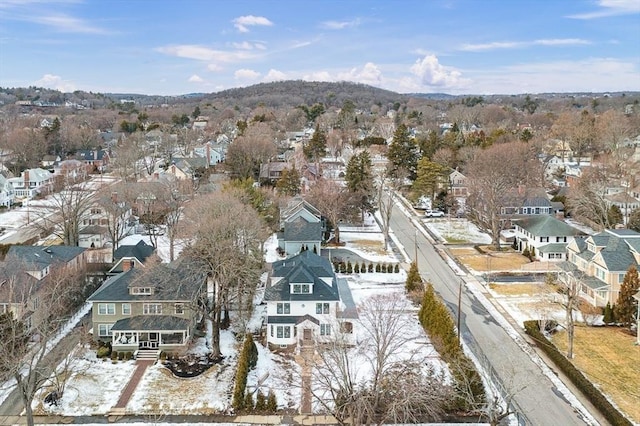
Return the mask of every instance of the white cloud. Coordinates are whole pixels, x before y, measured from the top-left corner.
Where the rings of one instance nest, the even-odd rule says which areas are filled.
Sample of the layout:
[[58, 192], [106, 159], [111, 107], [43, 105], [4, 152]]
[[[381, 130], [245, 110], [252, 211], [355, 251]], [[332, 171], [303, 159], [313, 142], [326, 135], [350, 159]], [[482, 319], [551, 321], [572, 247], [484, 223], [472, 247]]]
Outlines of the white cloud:
[[245, 50], [233, 51], [227, 51], [211, 49], [200, 45], [171, 45], [156, 48], [155, 50], [166, 55], [198, 60], [205, 61], [211, 61], [228, 63], [232, 63], [250, 59], [255, 57], [256, 55]]
[[410, 70], [412, 74], [418, 77], [419, 81], [423, 86], [440, 88], [444, 89], [457, 87], [466, 84], [468, 80], [463, 78], [461, 72], [449, 67], [446, 67], [440, 64], [438, 58], [434, 55], [427, 55], [422, 59], [417, 60], [415, 64], [411, 66]]
[[201, 77], [196, 74], [193, 74], [188, 80], [188, 82], [195, 83], [203, 83], [204, 81]]
[[263, 79], [264, 82], [279, 81], [285, 80], [287, 79], [287, 75], [283, 72], [274, 69], [270, 69]]
[[256, 71], [249, 69], [240, 69], [236, 71], [235, 70], [234, 77], [236, 80], [246, 80], [244, 81], [250, 80], [248, 81], [256, 80], [260, 77], [260, 73]]
[[383, 80], [382, 73], [376, 65], [370, 62], [365, 64], [361, 70], [354, 68], [347, 72], [339, 73], [337, 78], [340, 80], [344, 80], [356, 82], [365, 84], [378, 86]]
[[302, 79], [306, 81], [336, 81], [331, 76], [329, 72], [325, 71], [317, 71], [310, 74], [303, 75]]
[[71, 33], [100, 34], [106, 34], [107, 30], [91, 25], [83, 20], [64, 14], [55, 14], [57, 15], [41, 16], [33, 16], [26, 19], [26, 20], [51, 27], [57, 31]]
[[224, 68], [217, 64], [213, 63], [207, 65], [207, 69], [210, 71], [216, 72], [220, 72], [224, 70]]
[[33, 85], [39, 87], [43, 87], [51, 89], [58, 90], [62, 92], [72, 92], [76, 90], [76, 86], [71, 82], [67, 80], [63, 80], [60, 76], [49, 74], [45, 74], [42, 78], [34, 82]]
[[570, 15], [567, 18], [582, 19], [586, 20], [614, 16], [640, 13], [640, 1], [636, 0], [599, 0], [598, 3], [600, 9], [595, 11], [578, 14]]
[[335, 30], [339, 30], [347, 28], [355, 27], [361, 24], [361, 20], [358, 18], [350, 21], [326, 21], [321, 23], [321, 27], [325, 29]]
[[265, 44], [257, 42], [253, 43], [246, 41], [239, 43], [232, 43], [232, 46], [237, 49], [246, 50], [252, 50], [256, 49], [261, 50], [265, 50], [266, 48]]
[[245, 16], [241, 16], [233, 20], [234, 26], [241, 32], [249, 32], [249, 26], [272, 26], [273, 24], [271, 21], [264, 17], [258, 16], [249, 15]]
[[484, 51], [502, 49], [506, 49], [523, 48], [533, 46], [563, 46], [586, 45], [591, 44], [591, 42], [587, 40], [575, 38], [569, 38], [567, 39], [541, 39], [530, 41], [511, 41], [495, 42], [475, 44], [463, 44], [460, 48], [460, 50], [467, 51]]
[[536, 62], [507, 66], [473, 74], [473, 92], [480, 94], [540, 93], [545, 92], [601, 92], [637, 90], [637, 77], [640, 72], [640, 64], [628, 62], [613, 58], [589, 58], [575, 61]]

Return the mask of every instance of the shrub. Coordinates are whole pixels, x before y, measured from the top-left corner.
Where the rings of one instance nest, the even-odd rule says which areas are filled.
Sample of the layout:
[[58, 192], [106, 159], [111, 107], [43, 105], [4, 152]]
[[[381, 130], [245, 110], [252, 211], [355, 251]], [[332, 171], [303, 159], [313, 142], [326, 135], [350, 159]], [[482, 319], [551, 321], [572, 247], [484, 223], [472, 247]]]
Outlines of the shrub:
[[340, 265], [340, 273], [346, 273], [346, 266], [345, 262], [341, 262]]
[[394, 267], [394, 271], [395, 273], [399, 273], [400, 272], [400, 268], [398, 263], [396, 263]]
[[349, 274], [353, 273], [353, 266], [351, 262], [352, 261], [348, 261], [347, 263], [346, 272]]
[[119, 352], [118, 353], [118, 360], [122, 361], [124, 358], [124, 353], [125, 352], [121, 351]]
[[113, 361], [117, 360], [118, 356], [118, 352], [116, 351], [112, 351], [111, 354], [111, 360]]
[[355, 263], [353, 268], [353, 272], [356, 273], [360, 273], [360, 267], [358, 263]]
[[393, 273], [394, 271], [394, 266], [391, 264], [387, 264], [387, 270], [386, 268], [387, 273]]
[[125, 360], [131, 360], [133, 357], [133, 353], [131, 351], [127, 351], [124, 356]]
[[360, 271], [363, 273], [367, 272], [367, 267], [364, 261], [363, 261], [360, 268]]
[[110, 347], [106, 346], [101, 346], [99, 347], [98, 348], [96, 354], [98, 359], [99, 358], [105, 358], [109, 356], [111, 352], [111, 351]]
[[161, 361], [166, 361], [167, 357], [167, 353], [164, 351], [162, 351], [159, 356]]
[[262, 412], [266, 410], [267, 402], [265, 397], [263, 393], [259, 390], [258, 389], [256, 397], [255, 410], [259, 412]]
[[235, 382], [232, 404], [236, 410], [240, 410], [244, 408], [253, 409], [253, 401], [251, 398], [251, 406], [246, 405], [248, 402], [247, 395], [252, 398], [250, 394], [245, 395], [246, 386], [248, 373], [251, 368], [255, 367], [257, 362], [258, 354], [257, 348], [251, 334], [247, 332], [238, 361], [238, 366], [236, 371]]
[[251, 392], [247, 392], [244, 399], [244, 409], [247, 410], [253, 410], [254, 408], [254, 404], [253, 397]]
[[550, 358], [584, 394], [612, 425], [619, 426], [630, 426], [633, 424], [619, 412], [611, 403], [564, 355], [541, 333], [539, 325], [537, 321], [524, 321], [525, 332], [533, 338], [542, 351], [544, 351]]
[[418, 268], [415, 261], [411, 263], [410, 268], [405, 285], [405, 288], [408, 293], [410, 293], [419, 289], [422, 288], [422, 280], [419, 274]]
[[381, 272], [381, 266], [378, 262], [378, 264], [376, 264], [375, 268], [375, 272], [377, 272], [377, 273]]
[[339, 272], [340, 270], [340, 263], [336, 261], [334, 261], [333, 264], [334, 270], [335, 272]]
[[374, 271], [374, 267], [373, 263], [370, 263], [368, 266], [368, 272], [371, 273]]
[[274, 392], [270, 390], [267, 399], [266, 407], [268, 412], [274, 414], [277, 412], [277, 408], [278, 406], [276, 396]]

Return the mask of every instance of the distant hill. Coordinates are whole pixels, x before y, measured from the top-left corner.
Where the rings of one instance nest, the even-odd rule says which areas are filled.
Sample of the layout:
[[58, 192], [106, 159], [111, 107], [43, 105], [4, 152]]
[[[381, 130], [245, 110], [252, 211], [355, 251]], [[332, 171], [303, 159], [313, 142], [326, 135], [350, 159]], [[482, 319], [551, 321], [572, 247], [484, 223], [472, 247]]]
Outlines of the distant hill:
[[374, 104], [383, 105], [406, 102], [409, 96], [367, 85], [349, 82], [313, 82], [298, 80], [293, 80], [258, 84], [241, 88], [229, 89], [209, 95], [205, 95], [205, 100], [213, 100], [226, 102], [236, 102], [241, 105], [252, 108], [260, 104], [270, 107], [297, 106], [302, 104], [311, 105], [317, 103], [322, 103], [328, 107], [341, 107], [345, 100], [351, 100], [359, 107], [367, 108]]

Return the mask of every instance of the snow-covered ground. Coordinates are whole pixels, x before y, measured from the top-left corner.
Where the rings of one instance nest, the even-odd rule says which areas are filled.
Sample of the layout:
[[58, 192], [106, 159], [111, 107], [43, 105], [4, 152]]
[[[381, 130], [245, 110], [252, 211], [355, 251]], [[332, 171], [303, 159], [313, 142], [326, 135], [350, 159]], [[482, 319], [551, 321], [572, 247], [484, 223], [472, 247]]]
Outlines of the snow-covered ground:
[[476, 225], [465, 219], [453, 218], [431, 218], [422, 220], [432, 233], [439, 237], [440, 240], [457, 242], [461, 242], [481, 244], [487, 244], [491, 243], [491, 237], [487, 234], [481, 232]]

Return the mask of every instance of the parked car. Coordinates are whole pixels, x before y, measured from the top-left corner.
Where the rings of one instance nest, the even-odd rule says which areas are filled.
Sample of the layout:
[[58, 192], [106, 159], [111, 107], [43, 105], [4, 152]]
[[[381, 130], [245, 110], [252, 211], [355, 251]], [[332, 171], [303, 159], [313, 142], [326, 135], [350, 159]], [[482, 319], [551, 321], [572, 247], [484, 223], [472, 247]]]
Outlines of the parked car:
[[436, 209], [425, 210], [425, 217], [429, 218], [432, 217], [444, 217], [445, 215], [445, 213], [443, 211]]

